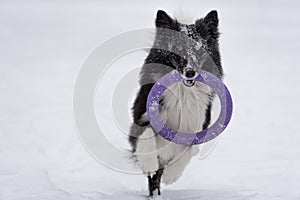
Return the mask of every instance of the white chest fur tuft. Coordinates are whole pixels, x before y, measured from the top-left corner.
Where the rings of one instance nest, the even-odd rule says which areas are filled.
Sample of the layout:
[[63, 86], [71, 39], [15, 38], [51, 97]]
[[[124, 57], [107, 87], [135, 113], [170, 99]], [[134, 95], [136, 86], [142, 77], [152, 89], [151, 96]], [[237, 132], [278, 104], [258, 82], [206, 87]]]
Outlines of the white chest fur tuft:
[[[162, 118], [165, 122], [171, 129], [186, 133], [193, 133], [197, 132], [201, 130], [206, 116], [206, 111], [209, 100], [210, 88], [202, 83], [196, 82], [194, 86], [190, 87], [185, 86], [182, 82], [180, 82], [173, 85], [166, 90], [163, 96], [163, 107], [160, 113]], [[159, 135], [156, 140], [159, 159], [161, 164], [165, 165], [181, 154], [186, 148], [186, 146], [173, 143], [168, 141], [164, 139]]]

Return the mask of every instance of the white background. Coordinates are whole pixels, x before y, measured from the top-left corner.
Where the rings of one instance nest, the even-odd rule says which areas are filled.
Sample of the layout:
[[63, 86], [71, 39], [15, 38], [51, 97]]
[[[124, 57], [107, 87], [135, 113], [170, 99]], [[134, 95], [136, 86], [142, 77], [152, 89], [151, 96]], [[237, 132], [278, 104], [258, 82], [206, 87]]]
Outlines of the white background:
[[[82, 62], [97, 45], [119, 33], [139, 28], [154, 27], [155, 12], [159, 8], [165, 9], [171, 14], [195, 17], [202, 17], [212, 9], [217, 9], [219, 13], [221, 34], [220, 43], [226, 83], [230, 88], [234, 101], [234, 112], [232, 121], [222, 136], [213, 152], [205, 160], [194, 159], [178, 182], [170, 186], [163, 186], [163, 198], [172, 200], [187, 199], [219, 200], [228, 199], [244, 200], [293, 199], [300, 199], [299, 183], [300, 177], [299, 166], [300, 141], [299, 126], [299, 67], [300, 3], [296, 1], [210, 1], [107, 1], [32, 1], [0, 1], [0, 185], [0, 200], [23, 199], [59, 199], [63, 200], [90, 199], [145, 199], [147, 193], [146, 180], [143, 176], [120, 173], [103, 166], [92, 158], [83, 148], [77, 136], [72, 112], [72, 97], [75, 81]], [[144, 57], [136, 56], [131, 59], [133, 64], [142, 65]]]

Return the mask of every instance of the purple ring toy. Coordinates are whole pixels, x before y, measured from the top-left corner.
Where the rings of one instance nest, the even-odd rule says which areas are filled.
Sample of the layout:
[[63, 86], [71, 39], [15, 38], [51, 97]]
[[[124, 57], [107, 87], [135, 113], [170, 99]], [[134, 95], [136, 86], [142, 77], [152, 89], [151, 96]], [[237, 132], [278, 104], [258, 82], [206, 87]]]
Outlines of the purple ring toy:
[[163, 121], [160, 116], [159, 111], [159, 101], [165, 90], [173, 84], [181, 81], [185, 80], [179, 73], [179, 72], [175, 70], [165, 75], [155, 83], [148, 95], [146, 107], [147, 111], [148, 118], [153, 129], [163, 137], [168, 140], [177, 144], [188, 145], [194, 145], [204, 143], [209, 141], [213, 139], [222, 133], [227, 126], [231, 118], [232, 114], [232, 99], [230, 94], [227, 88], [223, 82], [214, 75], [210, 73], [200, 69], [198, 76], [194, 80], [205, 84], [209, 86], [216, 93], [220, 100], [221, 104], [221, 110], [218, 118], [216, 122], [208, 128], [199, 132], [195, 133], [186, 133], [178, 132], [174, 130], [169, 128]]

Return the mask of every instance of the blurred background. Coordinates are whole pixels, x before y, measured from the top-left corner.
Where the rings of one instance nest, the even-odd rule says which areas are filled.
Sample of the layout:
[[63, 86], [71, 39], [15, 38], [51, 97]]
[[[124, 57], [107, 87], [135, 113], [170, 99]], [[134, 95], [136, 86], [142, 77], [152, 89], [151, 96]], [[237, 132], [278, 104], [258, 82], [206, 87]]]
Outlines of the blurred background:
[[[299, 62], [300, 8], [300, 4], [297, 0], [285, 1], [258, 0], [248, 1], [206, 1], [202, 0], [188, 1], [128, 1], [64, 0], [42, 1], [0, 0], [0, 7], [0, 159], [0, 200], [17, 199], [121, 199], [144, 199], [147, 193], [146, 180], [142, 175], [124, 174], [105, 167], [92, 158], [82, 146], [76, 132], [73, 115], [72, 100], [74, 85], [82, 64], [92, 50], [98, 45], [117, 34], [140, 28], [154, 27], [155, 14], [158, 9], [163, 9], [173, 16], [195, 19], [203, 17], [212, 9], [218, 10], [220, 21], [220, 47], [225, 75], [225, 82], [230, 89], [234, 102], [234, 114], [231, 122], [211, 154], [203, 160], [194, 159], [178, 182], [170, 186], [164, 186], [164, 199], [238, 199], [256, 200], [261, 199], [300, 199], [299, 184], [300, 175], [299, 168], [300, 140], [298, 119], [300, 94], [298, 77], [300, 76]], [[146, 52], [130, 57], [126, 62], [130, 69], [141, 66]]]

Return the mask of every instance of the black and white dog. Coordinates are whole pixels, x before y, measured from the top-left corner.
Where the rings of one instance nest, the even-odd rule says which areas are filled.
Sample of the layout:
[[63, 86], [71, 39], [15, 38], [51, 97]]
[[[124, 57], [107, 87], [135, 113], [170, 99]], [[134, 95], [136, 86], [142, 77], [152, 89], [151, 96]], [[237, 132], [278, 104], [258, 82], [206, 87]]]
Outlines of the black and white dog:
[[[157, 31], [153, 47], [146, 59], [140, 74], [140, 88], [133, 106], [133, 114], [134, 122], [131, 127], [129, 141], [132, 147], [133, 156], [144, 173], [148, 178], [150, 196], [156, 195], [160, 195], [160, 185], [161, 179], [166, 184], [170, 184], [176, 181], [181, 175], [193, 156], [195, 156], [199, 151], [197, 146], [192, 146], [180, 145], [167, 141], [154, 131], [149, 123], [146, 112], [146, 103], [148, 94], [155, 82], [164, 75], [172, 70], [178, 70], [182, 76], [190, 78], [197, 76], [198, 70], [203, 69], [213, 74], [222, 79], [223, 73], [221, 65], [218, 40], [219, 35], [218, 26], [218, 15], [216, 11], [211, 11], [203, 18], [196, 20], [194, 24], [183, 24], [172, 18], [165, 12], [160, 9], [157, 13], [156, 22]], [[213, 94], [209, 87], [198, 82], [190, 81], [176, 83], [166, 90], [161, 98], [159, 107], [161, 117], [169, 127], [175, 130], [187, 133], [193, 133], [204, 129], [209, 126], [211, 118], [211, 109]], [[194, 40], [194, 43], [185, 42], [178, 46], [178, 39], [169, 34], [164, 34], [158, 29], [166, 29], [178, 32]], [[172, 52], [180, 52], [179, 55]]]

